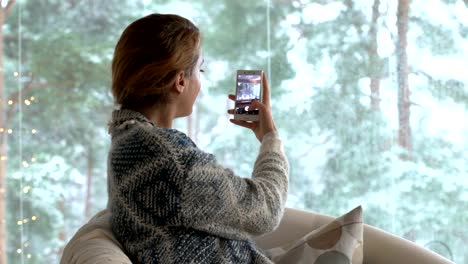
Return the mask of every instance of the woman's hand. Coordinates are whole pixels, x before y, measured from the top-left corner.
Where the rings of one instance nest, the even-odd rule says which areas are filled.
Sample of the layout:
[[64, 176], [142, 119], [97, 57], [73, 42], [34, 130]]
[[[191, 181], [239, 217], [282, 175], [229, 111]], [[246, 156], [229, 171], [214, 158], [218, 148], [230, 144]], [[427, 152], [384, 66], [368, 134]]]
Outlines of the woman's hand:
[[[251, 129], [255, 134], [258, 140], [262, 142], [264, 135], [272, 131], [276, 131], [276, 129], [272, 115], [270, 103], [270, 91], [265, 72], [262, 76], [263, 88], [263, 102], [253, 101], [249, 107], [249, 109], [259, 109], [259, 116], [258, 121], [244, 121], [240, 120], [230, 119], [231, 122], [237, 125]], [[228, 96], [231, 100], [235, 101], [236, 97], [232, 93]], [[230, 114], [234, 114], [234, 109], [229, 109], [228, 112]]]

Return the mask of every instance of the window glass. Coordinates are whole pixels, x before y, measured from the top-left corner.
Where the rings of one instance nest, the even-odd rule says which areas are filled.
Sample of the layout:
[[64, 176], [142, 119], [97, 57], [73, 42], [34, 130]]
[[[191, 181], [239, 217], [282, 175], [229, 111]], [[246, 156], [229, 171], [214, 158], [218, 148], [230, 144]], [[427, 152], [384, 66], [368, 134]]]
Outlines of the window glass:
[[359, 205], [363, 206], [366, 223], [413, 241], [458, 263], [467, 263], [468, 257], [465, 244], [468, 240], [468, 138], [468, 8], [465, 0], [367, 1], [245, 0], [195, 1], [146, 0], [128, 1], [62, 1], [2, 0], [0, 14], [0, 140], [0, 263], [57, 263], [66, 244], [80, 226], [105, 207], [107, 202], [106, 179], [107, 153], [110, 141], [107, 125], [113, 105], [110, 89], [110, 66], [114, 46], [123, 29], [136, 18], [155, 12], [179, 14], [192, 20], [202, 30], [205, 61], [201, 92], [191, 117], [176, 120], [175, 127], [188, 134], [200, 148], [215, 155], [220, 163], [232, 169], [240, 176], [249, 178], [259, 145], [253, 133], [230, 123], [226, 110], [233, 107], [226, 94], [235, 92], [235, 74], [238, 69], [262, 69], [268, 74], [271, 90], [273, 113], [290, 162], [290, 190], [287, 206], [338, 216]]

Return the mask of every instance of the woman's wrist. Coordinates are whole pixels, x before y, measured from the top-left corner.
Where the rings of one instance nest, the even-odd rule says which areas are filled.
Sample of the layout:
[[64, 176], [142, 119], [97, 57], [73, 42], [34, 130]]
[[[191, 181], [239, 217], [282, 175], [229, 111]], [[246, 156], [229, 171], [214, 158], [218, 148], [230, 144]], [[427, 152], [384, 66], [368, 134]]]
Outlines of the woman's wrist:
[[279, 151], [283, 151], [283, 148], [281, 140], [277, 131], [273, 130], [264, 135], [261, 144], [260, 149], [260, 153], [267, 152], [276, 151], [281, 150]]

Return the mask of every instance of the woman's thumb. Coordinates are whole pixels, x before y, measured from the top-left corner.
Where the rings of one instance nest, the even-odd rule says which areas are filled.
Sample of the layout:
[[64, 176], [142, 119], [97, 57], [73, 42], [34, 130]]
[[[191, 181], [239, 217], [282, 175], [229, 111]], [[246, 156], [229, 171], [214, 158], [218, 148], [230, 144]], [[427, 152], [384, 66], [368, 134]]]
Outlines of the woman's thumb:
[[249, 110], [260, 109], [262, 109], [264, 105], [260, 102], [258, 100], [254, 100], [254, 102], [253, 100], [249, 107]]

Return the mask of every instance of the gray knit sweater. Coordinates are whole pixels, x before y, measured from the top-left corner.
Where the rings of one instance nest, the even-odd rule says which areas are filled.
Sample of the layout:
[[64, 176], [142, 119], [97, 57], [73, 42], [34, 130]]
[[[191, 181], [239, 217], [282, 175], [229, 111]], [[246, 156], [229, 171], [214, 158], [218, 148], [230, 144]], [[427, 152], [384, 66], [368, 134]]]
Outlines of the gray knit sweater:
[[134, 263], [272, 263], [255, 245], [251, 237], [273, 231], [278, 225], [283, 214], [288, 188], [288, 164], [281, 142], [276, 133], [272, 132], [264, 136], [251, 178], [242, 178], [235, 175], [232, 170], [224, 168], [217, 163], [215, 157], [202, 151], [184, 134], [176, 130], [158, 127], [138, 112], [123, 109], [114, 111], [109, 126], [109, 131], [112, 136], [112, 143], [109, 155], [108, 173], [109, 207], [111, 211], [111, 224], [113, 232]]

